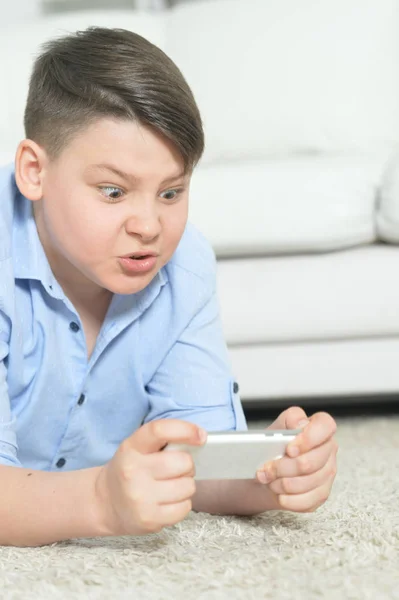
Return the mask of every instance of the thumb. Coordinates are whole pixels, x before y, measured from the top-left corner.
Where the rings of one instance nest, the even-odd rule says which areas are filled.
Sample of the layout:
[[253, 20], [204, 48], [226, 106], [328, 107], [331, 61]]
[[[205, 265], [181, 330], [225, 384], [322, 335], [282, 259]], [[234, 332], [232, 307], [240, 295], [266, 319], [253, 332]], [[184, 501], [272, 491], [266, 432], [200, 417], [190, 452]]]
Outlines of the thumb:
[[[131, 450], [135, 450], [143, 454], [147, 454], [157, 452], [164, 448], [169, 443], [180, 443], [196, 445], [202, 445], [206, 440], [207, 432], [200, 427], [192, 423], [176, 419], [160, 419], [143, 425], [130, 436], [123, 441], [120, 447], [121, 452]], [[202, 433], [204, 434], [201, 438]]]
[[300, 424], [302, 420], [307, 420], [307, 416], [305, 412], [302, 408], [295, 406], [296, 407], [291, 407], [281, 413], [278, 417], [267, 429], [296, 429], [304, 426], [304, 423]]

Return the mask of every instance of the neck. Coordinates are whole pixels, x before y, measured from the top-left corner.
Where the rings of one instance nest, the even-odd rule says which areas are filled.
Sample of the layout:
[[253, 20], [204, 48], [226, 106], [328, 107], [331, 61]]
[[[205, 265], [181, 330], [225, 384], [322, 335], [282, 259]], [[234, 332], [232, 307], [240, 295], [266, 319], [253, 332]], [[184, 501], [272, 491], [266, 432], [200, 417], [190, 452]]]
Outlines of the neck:
[[65, 294], [69, 299], [78, 311], [84, 310], [99, 311], [105, 313], [109, 306], [113, 296], [113, 293], [108, 290], [95, 285], [95, 284], [77, 285], [61, 278], [57, 277], [57, 280], [61, 286]]

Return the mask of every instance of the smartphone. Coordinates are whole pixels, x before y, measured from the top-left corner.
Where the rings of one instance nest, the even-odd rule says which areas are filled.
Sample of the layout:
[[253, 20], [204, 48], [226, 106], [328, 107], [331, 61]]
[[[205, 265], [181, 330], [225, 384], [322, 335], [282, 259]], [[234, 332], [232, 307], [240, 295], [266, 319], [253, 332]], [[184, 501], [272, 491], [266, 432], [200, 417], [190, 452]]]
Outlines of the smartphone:
[[294, 430], [262, 430], [240, 431], [209, 432], [207, 442], [201, 447], [185, 444], [169, 444], [165, 446], [164, 451], [179, 451], [188, 452], [193, 457], [196, 473], [194, 478], [198, 480], [215, 479], [255, 479], [257, 470], [268, 461], [278, 459], [284, 456], [286, 447], [303, 429]]

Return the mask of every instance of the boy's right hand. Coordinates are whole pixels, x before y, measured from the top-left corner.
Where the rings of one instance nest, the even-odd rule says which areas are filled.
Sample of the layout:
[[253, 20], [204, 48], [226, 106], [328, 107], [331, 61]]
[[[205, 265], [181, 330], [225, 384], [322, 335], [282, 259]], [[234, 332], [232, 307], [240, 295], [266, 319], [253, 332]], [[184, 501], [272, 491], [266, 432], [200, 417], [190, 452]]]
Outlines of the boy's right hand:
[[[196, 490], [194, 478], [195, 470], [192, 457], [186, 452], [161, 452], [162, 448], [169, 443], [183, 443], [193, 445], [202, 445], [206, 440], [206, 432], [196, 425], [178, 419], [164, 419], [151, 422], [142, 426], [128, 438], [124, 440], [111, 460], [100, 469], [95, 484], [96, 501], [101, 517], [100, 527], [103, 535], [139, 535], [158, 532], [164, 527], [172, 525], [184, 519], [192, 507], [191, 499]], [[202, 430], [205, 434], [202, 440], [199, 435]]]

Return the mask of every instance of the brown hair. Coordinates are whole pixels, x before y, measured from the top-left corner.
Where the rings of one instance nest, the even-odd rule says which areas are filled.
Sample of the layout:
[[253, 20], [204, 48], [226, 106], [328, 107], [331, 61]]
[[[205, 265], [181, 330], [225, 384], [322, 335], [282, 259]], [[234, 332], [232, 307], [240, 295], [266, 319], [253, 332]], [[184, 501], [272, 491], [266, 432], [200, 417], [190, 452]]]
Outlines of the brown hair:
[[201, 157], [204, 149], [204, 136], [201, 117], [193, 95], [181, 72], [172, 60], [160, 49], [141, 36], [128, 30], [92, 27], [45, 43], [33, 66], [24, 118], [25, 132], [26, 137], [35, 141], [44, 148], [51, 159], [56, 159], [76, 134], [101, 117], [109, 117], [137, 121], [154, 129], [173, 143], [182, 156], [186, 172], [192, 171]]

